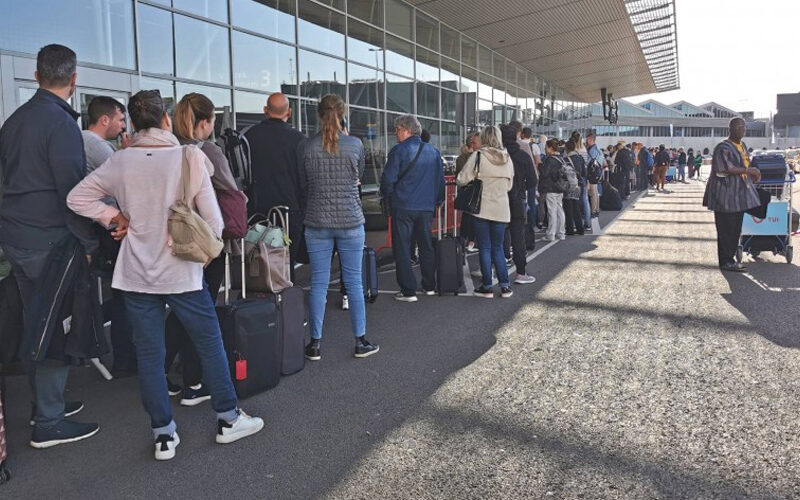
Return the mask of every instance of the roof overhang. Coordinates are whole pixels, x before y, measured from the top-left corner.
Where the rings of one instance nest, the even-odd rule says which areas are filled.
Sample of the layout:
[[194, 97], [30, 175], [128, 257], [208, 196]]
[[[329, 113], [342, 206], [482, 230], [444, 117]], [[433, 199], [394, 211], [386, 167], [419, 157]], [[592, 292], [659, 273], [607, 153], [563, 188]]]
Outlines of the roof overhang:
[[502, 0], [495, 2], [480, 0], [408, 0], [413, 4], [540, 76], [580, 101], [595, 102], [600, 100], [600, 89], [605, 88], [617, 98], [665, 91], [679, 88], [676, 24], [674, 0]]

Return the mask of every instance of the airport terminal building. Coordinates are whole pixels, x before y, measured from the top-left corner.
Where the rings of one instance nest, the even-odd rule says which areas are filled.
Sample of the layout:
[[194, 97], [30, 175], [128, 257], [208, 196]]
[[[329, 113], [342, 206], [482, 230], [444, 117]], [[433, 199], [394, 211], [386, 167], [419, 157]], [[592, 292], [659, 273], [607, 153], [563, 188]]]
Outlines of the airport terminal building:
[[93, 95], [110, 95], [124, 102], [139, 89], [157, 89], [173, 102], [189, 92], [202, 92], [238, 129], [260, 120], [267, 95], [278, 90], [289, 95], [294, 108], [293, 125], [308, 135], [317, 132], [316, 99], [327, 93], [338, 93], [348, 100], [350, 132], [364, 141], [368, 157], [365, 187], [376, 187], [388, 148], [394, 144], [393, 119], [404, 112], [417, 115], [443, 154], [457, 154], [466, 132], [480, 126], [518, 119], [539, 133], [565, 138], [572, 130], [602, 127], [604, 118], [584, 103], [600, 102], [602, 89], [613, 99], [674, 89], [679, 86], [674, 0], [547, 0], [486, 2], [475, 0], [83, 0], [2, 0], [5, 5], [0, 22], [0, 123], [35, 92], [35, 54], [42, 45], [59, 42], [77, 51], [79, 63], [78, 86], [71, 105], [84, 114]]

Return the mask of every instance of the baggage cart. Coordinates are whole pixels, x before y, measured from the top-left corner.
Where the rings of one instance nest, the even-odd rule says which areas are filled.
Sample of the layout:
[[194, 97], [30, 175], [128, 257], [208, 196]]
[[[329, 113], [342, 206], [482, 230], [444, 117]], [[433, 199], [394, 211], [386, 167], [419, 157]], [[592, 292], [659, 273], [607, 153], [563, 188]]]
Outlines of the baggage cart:
[[745, 252], [755, 258], [763, 251], [770, 251], [775, 255], [783, 255], [788, 263], [792, 263], [793, 253], [793, 247], [791, 243], [792, 229], [792, 186], [795, 181], [795, 174], [787, 168], [783, 179], [762, 179], [757, 186], [770, 192], [771, 196], [766, 218], [760, 219], [746, 213], [744, 215], [741, 235], [736, 257], [737, 262], [741, 263]]

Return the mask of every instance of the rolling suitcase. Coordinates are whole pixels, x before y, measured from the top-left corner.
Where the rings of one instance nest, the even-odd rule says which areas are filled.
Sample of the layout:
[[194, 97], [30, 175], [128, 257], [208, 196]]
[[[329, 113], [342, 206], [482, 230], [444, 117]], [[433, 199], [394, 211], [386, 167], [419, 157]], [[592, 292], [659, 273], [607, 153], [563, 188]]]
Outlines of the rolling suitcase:
[[607, 177], [602, 184], [602, 194], [600, 197], [600, 206], [601, 210], [612, 211], [618, 211], [622, 209], [622, 200], [618, 189], [611, 184]]
[[225, 304], [216, 308], [222, 334], [223, 342], [228, 359], [232, 380], [238, 397], [243, 399], [263, 392], [276, 386], [280, 379], [283, 356], [279, 326], [279, 316], [275, 303], [267, 300], [246, 298], [245, 281], [244, 276], [245, 270], [243, 264], [241, 269], [243, 286], [241, 299], [230, 301], [230, 255], [225, 255]]
[[271, 302], [276, 307], [278, 318], [278, 325], [282, 346], [281, 375], [289, 375], [301, 371], [305, 364], [305, 357], [304, 352], [306, 327], [308, 323], [306, 319], [305, 296], [303, 289], [297, 286], [292, 286], [277, 294], [269, 293], [265, 295], [267, 301]]
[[[440, 296], [451, 293], [456, 296], [464, 287], [463, 267], [465, 260], [465, 253], [463, 243], [457, 235], [443, 234], [447, 227], [447, 198], [443, 204], [444, 220], [444, 231], [442, 225], [442, 216], [439, 217], [439, 237], [435, 244], [436, 268], [436, 290]], [[453, 228], [458, 228], [456, 223]]]
[[363, 253], [362, 271], [364, 296], [367, 303], [371, 303], [375, 302], [379, 294], [378, 291], [378, 282], [377, 259], [376, 254], [374, 249], [369, 247], [365, 247]]

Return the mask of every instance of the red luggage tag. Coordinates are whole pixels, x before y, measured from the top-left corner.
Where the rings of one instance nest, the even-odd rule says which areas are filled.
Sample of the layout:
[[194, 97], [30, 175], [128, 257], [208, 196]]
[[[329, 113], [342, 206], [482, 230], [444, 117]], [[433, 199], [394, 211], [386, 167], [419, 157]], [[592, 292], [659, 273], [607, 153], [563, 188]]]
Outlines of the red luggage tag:
[[242, 358], [241, 355], [237, 353], [239, 358], [235, 363], [235, 379], [238, 381], [245, 380], [247, 377], [247, 360]]

